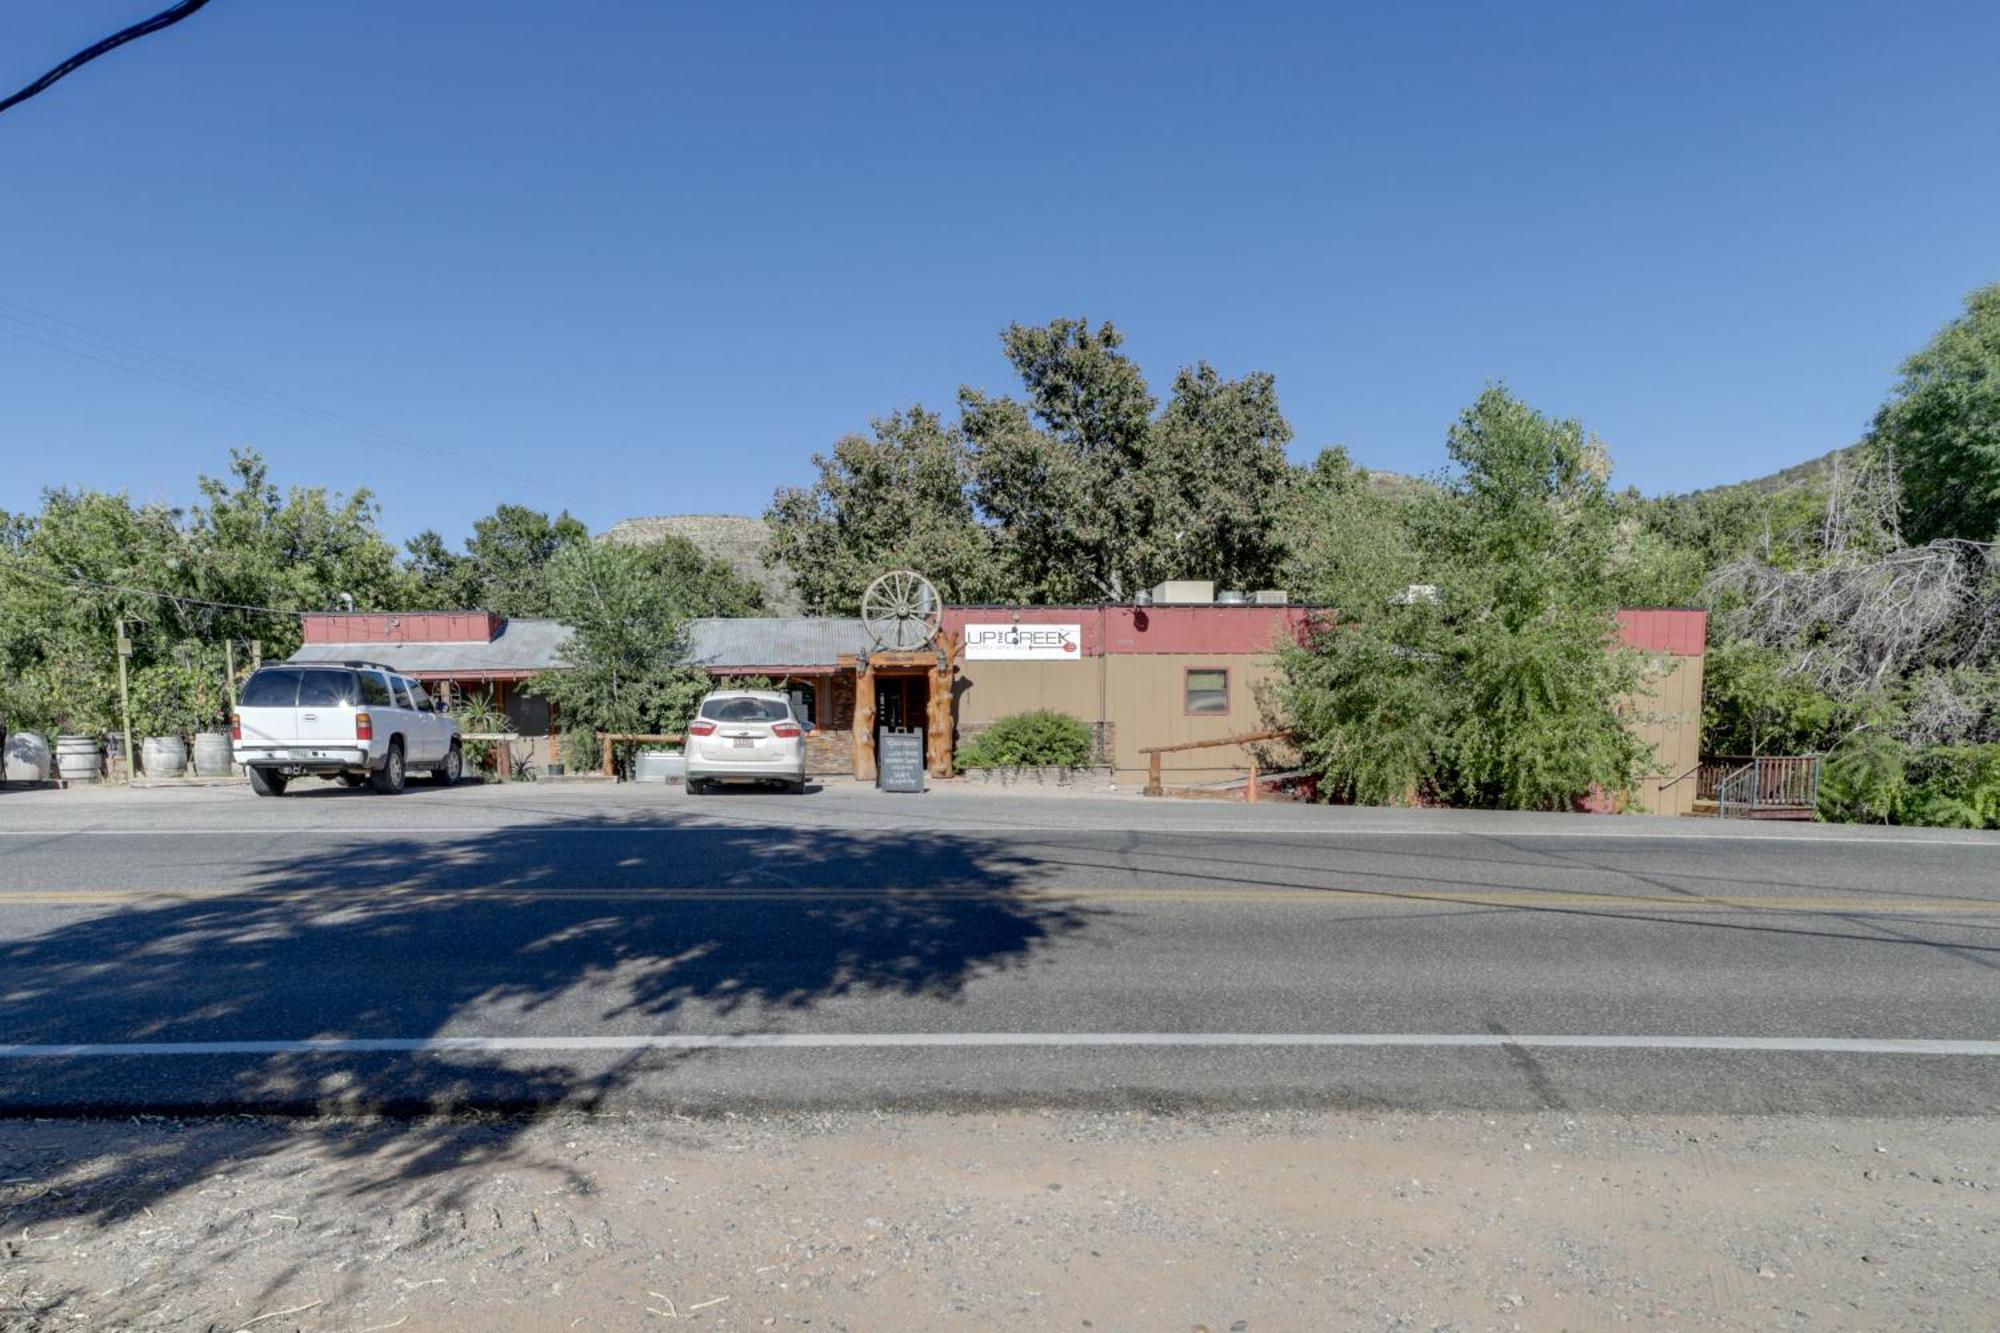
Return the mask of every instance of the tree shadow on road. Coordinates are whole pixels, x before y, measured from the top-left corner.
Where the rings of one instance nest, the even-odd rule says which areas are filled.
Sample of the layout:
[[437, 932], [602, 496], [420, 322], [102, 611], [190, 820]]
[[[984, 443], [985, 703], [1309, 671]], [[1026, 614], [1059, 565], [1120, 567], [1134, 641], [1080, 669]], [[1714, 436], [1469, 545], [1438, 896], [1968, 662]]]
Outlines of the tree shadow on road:
[[[1025, 966], [1088, 922], [1084, 910], [1034, 897], [1035, 866], [983, 840], [940, 834], [838, 832], [751, 821], [634, 827], [611, 820], [561, 820], [452, 837], [319, 838], [260, 863], [240, 890], [121, 906], [0, 947], [0, 1042], [37, 1045], [478, 1036], [752, 1032], [805, 1021], [826, 1005], [878, 996], [951, 1003], [980, 975]], [[699, 1053], [516, 1053], [191, 1055], [0, 1058], [0, 1103], [11, 1115], [262, 1110], [415, 1113], [446, 1109], [598, 1108], [637, 1080], [699, 1076]], [[355, 1163], [345, 1197], [472, 1165], [508, 1161], [522, 1121], [498, 1117], [469, 1134], [462, 1123], [416, 1118], [358, 1133], [352, 1121], [302, 1120], [281, 1134], [212, 1133], [199, 1124], [141, 1137], [108, 1133], [96, 1160], [72, 1138], [57, 1160], [34, 1156], [0, 1125], [0, 1230], [112, 1221], [313, 1135], [320, 1158]]]

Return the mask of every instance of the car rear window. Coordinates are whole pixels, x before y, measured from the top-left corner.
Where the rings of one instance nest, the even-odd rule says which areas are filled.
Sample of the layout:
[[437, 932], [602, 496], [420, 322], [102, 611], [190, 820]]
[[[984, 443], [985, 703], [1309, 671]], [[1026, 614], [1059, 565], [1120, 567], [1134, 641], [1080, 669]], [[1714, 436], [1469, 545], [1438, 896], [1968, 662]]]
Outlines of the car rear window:
[[702, 718], [719, 722], [772, 723], [791, 719], [791, 713], [787, 701], [749, 697], [731, 697], [705, 700], [699, 713]]
[[298, 703], [300, 707], [344, 705], [356, 702], [357, 686], [355, 673], [344, 670], [307, 669], [300, 672]]
[[240, 697], [240, 707], [293, 707], [297, 698], [300, 673], [297, 669], [262, 669], [252, 674], [244, 683]]

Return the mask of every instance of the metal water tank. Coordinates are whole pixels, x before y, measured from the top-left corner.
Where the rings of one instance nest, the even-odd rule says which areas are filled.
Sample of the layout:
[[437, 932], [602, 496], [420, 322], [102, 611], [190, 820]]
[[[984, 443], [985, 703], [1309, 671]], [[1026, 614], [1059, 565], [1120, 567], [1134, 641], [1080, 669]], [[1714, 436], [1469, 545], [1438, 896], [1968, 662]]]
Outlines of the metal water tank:
[[638, 752], [634, 758], [633, 777], [634, 782], [664, 783], [685, 780], [685, 759], [683, 753], [675, 750], [647, 749]]

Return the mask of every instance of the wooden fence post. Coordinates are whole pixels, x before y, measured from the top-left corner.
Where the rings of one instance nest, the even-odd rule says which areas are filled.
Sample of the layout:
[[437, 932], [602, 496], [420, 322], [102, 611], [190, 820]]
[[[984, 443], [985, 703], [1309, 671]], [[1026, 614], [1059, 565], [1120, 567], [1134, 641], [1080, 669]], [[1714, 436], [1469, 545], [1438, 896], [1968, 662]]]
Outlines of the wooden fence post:
[[602, 775], [607, 778], [615, 777], [613, 765], [613, 744], [611, 734], [606, 733], [601, 736], [602, 746], [602, 762], [601, 767]]

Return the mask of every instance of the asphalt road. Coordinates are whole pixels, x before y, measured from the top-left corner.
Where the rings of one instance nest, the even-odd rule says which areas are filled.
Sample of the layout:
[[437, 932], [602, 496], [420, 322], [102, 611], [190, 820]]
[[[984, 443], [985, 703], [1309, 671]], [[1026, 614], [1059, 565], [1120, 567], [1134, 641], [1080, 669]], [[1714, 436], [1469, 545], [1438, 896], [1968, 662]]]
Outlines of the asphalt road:
[[895, 797], [841, 785], [806, 795], [688, 797], [674, 788], [521, 786], [419, 790], [394, 799], [328, 787], [269, 802], [239, 790], [0, 793], [0, 1112], [590, 1105], [704, 1111], [829, 1107], [1101, 1106], [1354, 1107], [1958, 1113], [2000, 1111], [2000, 837], [1969, 833], [966, 794]]

